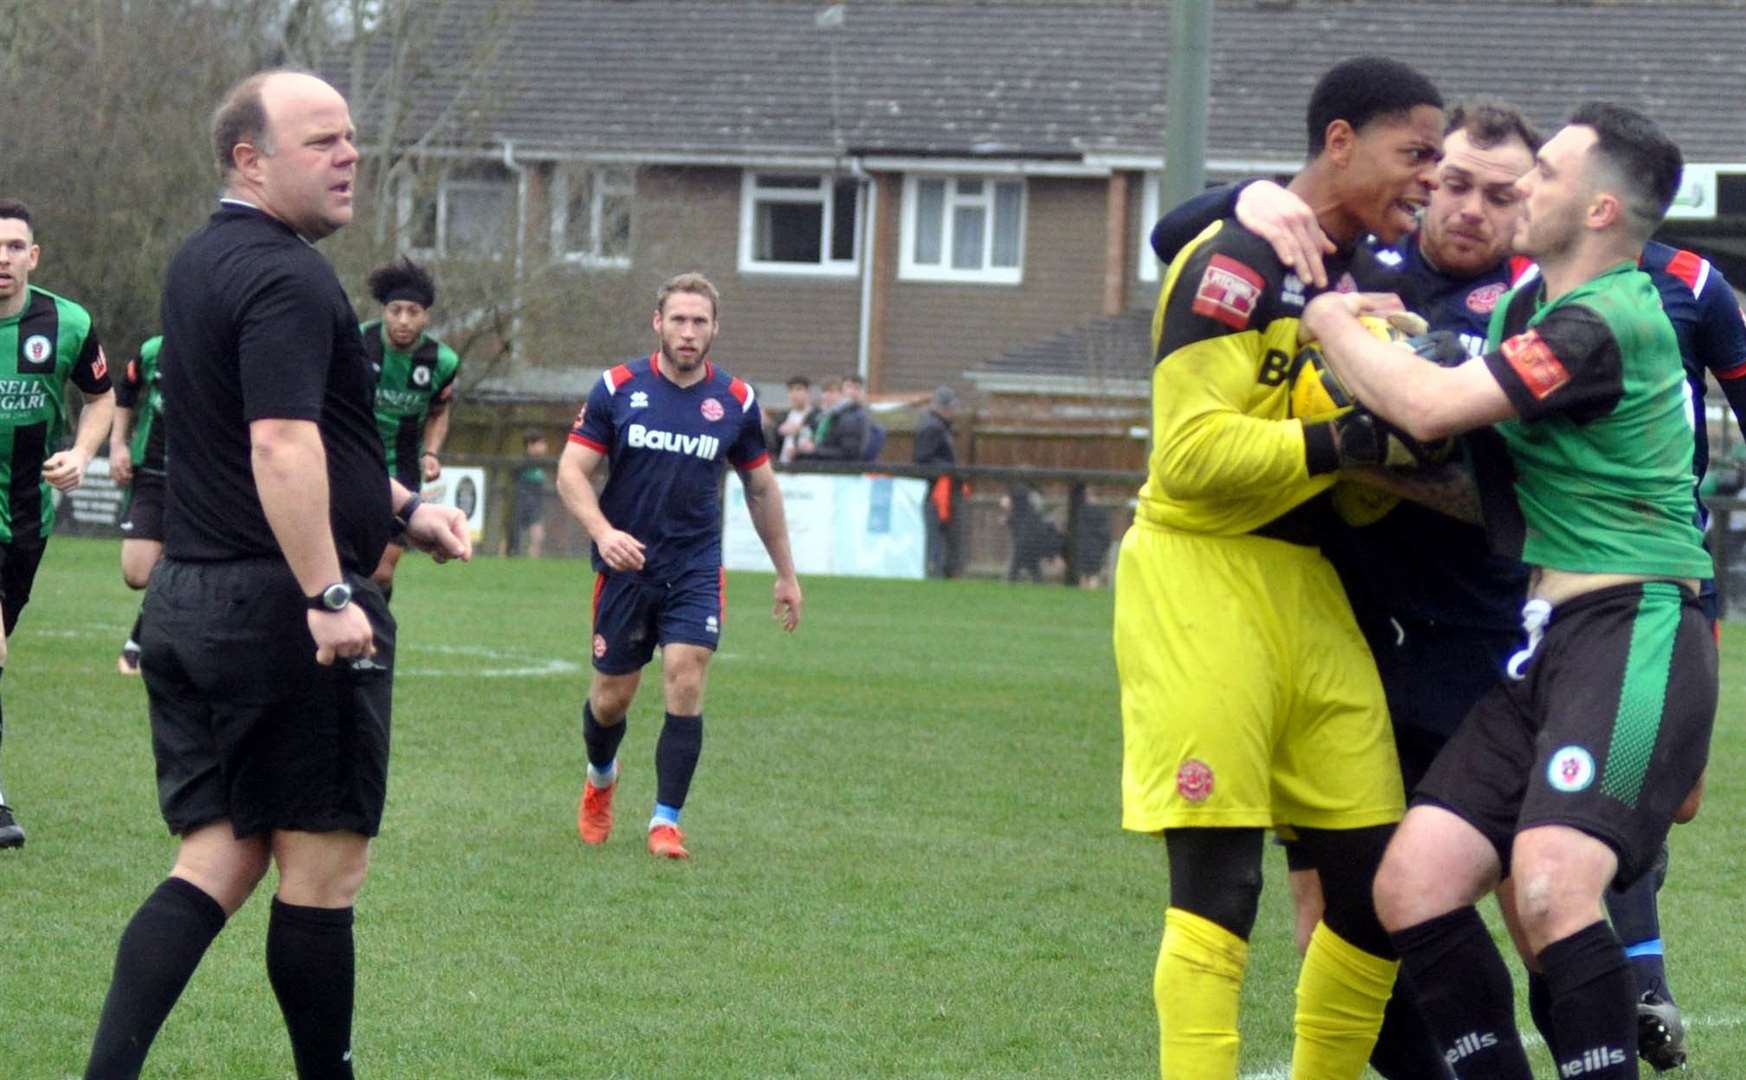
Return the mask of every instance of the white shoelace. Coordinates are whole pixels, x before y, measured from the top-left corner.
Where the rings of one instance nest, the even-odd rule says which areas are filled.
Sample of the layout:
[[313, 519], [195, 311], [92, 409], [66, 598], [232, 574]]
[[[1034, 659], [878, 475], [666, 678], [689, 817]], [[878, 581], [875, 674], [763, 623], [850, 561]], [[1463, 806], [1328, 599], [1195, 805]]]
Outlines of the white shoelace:
[[1519, 681], [1525, 678], [1523, 668], [1532, 657], [1543, 639], [1545, 627], [1552, 611], [1552, 605], [1545, 600], [1536, 598], [1528, 601], [1522, 609], [1522, 626], [1527, 639], [1526, 645], [1510, 657], [1505, 669], [1511, 679]]

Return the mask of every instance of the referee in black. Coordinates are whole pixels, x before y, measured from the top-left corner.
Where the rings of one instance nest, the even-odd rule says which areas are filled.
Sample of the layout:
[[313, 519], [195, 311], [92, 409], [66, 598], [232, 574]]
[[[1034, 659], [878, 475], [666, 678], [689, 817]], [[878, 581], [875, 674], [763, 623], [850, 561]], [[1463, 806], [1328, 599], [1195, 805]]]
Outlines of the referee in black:
[[287, 1024], [300, 1078], [350, 1078], [354, 982], [353, 901], [366, 875], [368, 842], [381, 825], [387, 768], [395, 622], [370, 578], [397, 519], [412, 544], [442, 559], [471, 557], [469, 534], [459, 511], [425, 504], [389, 479], [373, 415], [373, 386], [356, 315], [329, 263], [311, 245], [350, 221], [358, 150], [346, 102], [331, 86], [309, 74], [277, 70], [253, 75], [231, 90], [215, 113], [212, 131], [225, 189], [219, 210], [181, 248], [169, 267], [162, 303], [165, 353], [176, 358], [162, 376], [168, 449], [165, 556], [147, 588], [142, 649], [162, 814], [181, 842], [171, 874], [144, 902], [122, 934], [86, 1077], [137, 1077], [156, 1033], [212, 940], [274, 862], [280, 875], [267, 930], [267, 970]]

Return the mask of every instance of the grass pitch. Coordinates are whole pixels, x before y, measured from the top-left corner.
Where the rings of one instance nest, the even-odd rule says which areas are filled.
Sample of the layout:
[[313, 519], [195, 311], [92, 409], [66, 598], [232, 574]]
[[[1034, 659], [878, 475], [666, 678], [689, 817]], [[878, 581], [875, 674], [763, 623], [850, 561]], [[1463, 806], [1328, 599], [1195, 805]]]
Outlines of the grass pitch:
[[[661, 707], [656, 666], [630, 718], [617, 832], [605, 848], [584, 850], [575, 834], [590, 576], [583, 562], [490, 560], [442, 569], [414, 557], [403, 564], [394, 605], [401, 627], [390, 804], [357, 922], [360, 975], [354, 1048], [362, 1078], [1141, 1077], [1157, 1075], [1151, 981], [1166, 885], [1160, 844], [1118, 831], [1120, 734], [1107, 593], [977, 582], [805, 581], [809, 604], [799, 633], [785, 637], [768, 620], [769, 577], [731, 575], [727, 630], [706, 697], [706, 747], [684, 820], [694, 857], [686, 864], [656, 862], [642, 850]], [[7, 664], [4, 786], [31, 838], [23, 851], [0, 853], [0, 1079], [68, 1078], [81, 1072], [122, 924], [169, 867], [174, 847], [157, 814], [142, 685], [113, 672], [137, 599], [120, 584], [115, 542], [54, 539]], [[1693, 1024], [1693, 1077], [1740, 1077], [1746, 1042], [1737, 988], [1746, 953], [1735, 919], [1746, 884], [1734, 823], [1746, 812], [1740, 715], [1746, 650], [1729, 638], [1708, 803], [1698, 823], [1675, 832], [1673, 878], [1663, 900], [1673, 984]], [[147, 1076], [251, 1079], [292, 1076], [289, 1048], [262, 966], [268, 881], [219, 938], [155, 1045]], [[1294, 972], [1282, 862], [1272, 853], [1244, 1000], [1245, 1076], [1285, 1076]]]

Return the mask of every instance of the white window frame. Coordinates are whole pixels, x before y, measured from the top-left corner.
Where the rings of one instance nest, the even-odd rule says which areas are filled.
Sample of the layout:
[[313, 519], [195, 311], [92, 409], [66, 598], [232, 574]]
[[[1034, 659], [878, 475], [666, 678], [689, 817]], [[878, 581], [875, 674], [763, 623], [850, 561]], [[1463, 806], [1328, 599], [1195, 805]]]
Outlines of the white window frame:
[[[1028, 209], [1028, 185], [1024, 179], [1002, 175], [909, 173], [904, 179], [899, 279], [907, 280], [964, 283], [1017, 285], [1022, 283], [1025, 258]], [[918, 230], [919, 184], [925, 181], [942, 181], [946, 184], [940, 243], [941, 261], [939, 265], [918, 263], [914, 257]], [[971, 271], [950, 266], [955, 210], [965, 206], [979, 206], [987, 212], [982, 266]], [[1003, 184], [1016, 184], [1019, 188], [1017, 235], [1018, 263], [1012, 267], [991, 266], [996, 230], [994, 218], [996, 187]], [[982, 194], [964, 194], [957, 189], [960, 181], [979, 181], [985, 186]]]
[[[453, 175], [454, 165], [443, 167], [432, 195], [436, 202], [435, 247], [414, 247], [409, 241], [404, 245], [409, 254], [419, 258], [446, 257], [451, 255], [480, 256], [494, 260], [512, 256], [517, 243], [518, 213], [517, 181], [513, 174], [505, 176], [501, 181]], [[499, 250], [485, 252], [450, 252], [448, 241], [449, 196], [452, 191], [470, 189], [481, 190], [502, 189], [508, 197], [505, 243]], [[396, 187], [398, 225], [402, 238], [410, 234], [419, 179], [416, 174], [407, 174]]]
[[[598, 269], [628, 269], [631, 265], [631, 252], [634, 248], [636, 170], [634, 166], [560, 165], [554, 172], [551, 188], [551, 251], [565, 262]], [[570, 198], [569, 186], [573, 175], [581, 170], [591, 173], [590, 206], [590, 235], [595, 243], [592, 251], [569, 249], [566, 235], [569, 222]], [[604, 255], [600, 253], [605, 199], [614, 196], [627, 197], [632, 208], [630, 249], [621, 255]]]
[[1138, 246], [1137, 279], [1142, 282], [1155, 283], [1161, 279], [1161, 263], [1151, 246], [1151, 231], [1161, 215], [1161, 198], [1162, 172], [1142, 173], [1140, 219], [1140, 236]]
[[[846, 260], [832, 258], [836, 204], [836, 188], [841, 176], [827, 172], [785, 169], [747, 169], [742, 172], [738, 253], [738, 269], [743, 273], [763, 273], [807, 276], [852, 277], [859, 273], [866, 199], [864, 183], [856, 183], [851, 257]], [[812, 263], [763, 260], [756, 257], [757, 207], [761, 203], [813, 204], [822, 206], [820, 262]], [[761, 186], [760, 177], [816, 178], [819, 183], [816, 189]]]

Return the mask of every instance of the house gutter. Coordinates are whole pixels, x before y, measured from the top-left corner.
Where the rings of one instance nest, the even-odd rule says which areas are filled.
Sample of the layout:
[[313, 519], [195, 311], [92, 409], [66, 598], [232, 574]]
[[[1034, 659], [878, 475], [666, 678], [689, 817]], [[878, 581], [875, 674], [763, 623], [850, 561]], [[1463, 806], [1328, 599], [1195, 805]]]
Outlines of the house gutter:
[[523, 307], [521, 291], [524, 278], [524, 255], [527, 239], [528, 222], [526, 216], [528, 200], [528, 175], [525, 167], [518, 163], [515, 157], [514, 139], [502, 139], [502, 164], [517, 176], [517, 203], [516, 224], [517, 228], [514, 259], [514, 280], [511, 353], [511, 365], [519, 368], [522, 352], [522, 313]]
[[857, 372], [865, 387], [870, 379], [870, 352], [872, 321], [872, 301], [875, 267], [875, 251], [877, 234], [878, 186], [873, 177], [865, 168], [861, 156], [848, 157], [849, 174], [865, 186], [867, 195], [864, 203], [860, 302], [857, 349]]

